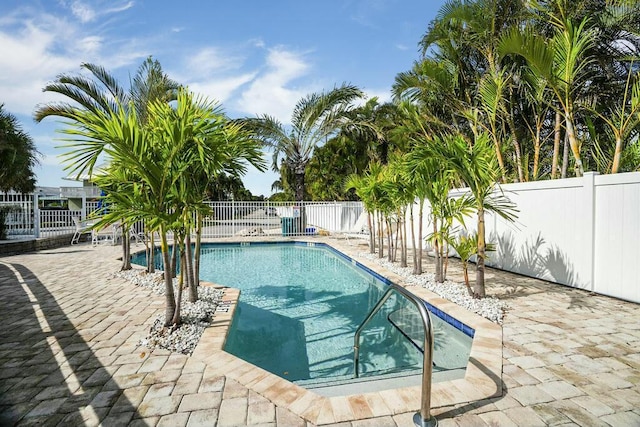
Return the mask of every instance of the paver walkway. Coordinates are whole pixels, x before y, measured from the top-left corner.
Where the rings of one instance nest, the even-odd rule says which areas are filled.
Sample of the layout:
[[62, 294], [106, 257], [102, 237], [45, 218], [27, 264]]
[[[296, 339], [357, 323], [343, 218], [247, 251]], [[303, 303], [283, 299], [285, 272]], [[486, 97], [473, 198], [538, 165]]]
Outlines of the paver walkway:
[[[71, 425], [196, 426], [311, 426], [305, 421], [228, 378], [211, 374], [212, 369], [184, 355], [149, 350], [138, 345], [155, 315], [163, 311], [164, 298], [110, 275], [119, 269], [119, 247], [81, 245], [35, 253], [0, 258], [0, 425], [34, 425], [67, 426]], [[504, 321], [503, 363], [503, 396], [453, 407], [433, 408], [441, 426], [481, 426], [588, 425], [640, 426], [640, 309], [639, 305], [490, 269], [487, 275], [488, 293], [504, 298], [510, 306]], [[412, 412], [389, 417], [341, 423], [343, 427], [390, 426], [412, 426]], [[460, 274], [454, 261], [449, 274], [453, 279]]]

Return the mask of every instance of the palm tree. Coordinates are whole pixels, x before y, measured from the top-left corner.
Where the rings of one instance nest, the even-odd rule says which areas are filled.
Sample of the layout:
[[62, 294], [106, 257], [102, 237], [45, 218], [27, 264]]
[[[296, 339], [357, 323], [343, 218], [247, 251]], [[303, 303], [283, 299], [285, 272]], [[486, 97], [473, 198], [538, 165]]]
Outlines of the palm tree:
[[476, 281], [474, 285], [474, 297], [481, 298], [485, 296], [485, 289], [484, 274], [486, 254], [485, 211], [492, 211], [507, 220], [514, 221], [516, 212], [515, 205], [499, 190], [496, 194], [500, 172], [491, 144], [489, 136], [484, 133], [479, 133], [476, 139], [471, 143], [460, 134], [444, 136], [441, 144], [433, 144], [433, 153], [453, 171], [467, 186], [477, 214], [477, 233], [478, 237]]
[[500, 51], [502, 55], [515, 54], [524, 57], [532, 71], [543, 80], [554, 94], [564, 116], [566, 133], [575, 162], [577, 175], [582, 176], [584, 169], [580, 151], [580, 144], [576, 131], [576, 117], [579, 87], [586, 84], [589, 78], [590, 65], [595, 59], [589, 55], [589, 50], [594, 47], [596, 39], [596, 32], [588, 27], [586, 18], [576, 25], [570, 20], [550, 15], [551, 21], [554, 25], [554, 32], [552, 37], [548, 39], [535, 32], [531, 26], [524, 29], [514, 28], [503, 36], [500, 42]]
[[[81, 173], [90, 167], [90, 158], [83, 154], [105, 152], [112, 160], [106, 175], [97, 178], [97, 183], [111, 190], [117, 188], [121, 191], [110, 191], [107, 198], [114, 202], [114, 208], [102, 218], [98, 226], [118, 220], [127, 222], [144, 220], [151, 230], [159, 231], [164, 268], [166, 308], [165, 313], [165, 325], [180, 324], [180, 289], [176, 300], [173, 289], [170, 253], [167, 238], [169, 231], [179, 236], [176, 240], [186, 253], [185, 238], [192, 231], [194, 213], [202, 210], [206, 184], [216, 174], [226, 169], [242, 171], [246, 160], [263, 169], [258, 144], [225, 118], [215, 104], [181, 89], [178, 94], [176, 109], [159, 99], [149, 104], [149, 121], [147, 126], [141, 126], [135, 109], [120, 108], [108, 113], [77, 110], [69, 128], [64, 129], [69, 150], [65, 156], [70, 169]], [[186, 257], [185, 271], [191, 271], [190, 260]]]
[[[78, 109], [82, 109], [95, 113], [109, 114], [123, 109], [127, 110], [131, 108], [136, 110], [136, 118], [144, 125], [148, 119], [148, 110], [150, 103], [159, 100], [167, 103], [176, 99], [177, 91], [179, 84], [168, 77], [163, 71], [159, 62], [149, 57], [140, 65], [131, 83], [129, 91], [125, 90], [118, 82], [116, 78], [103, 67], [95, 64], [85, 63], [81, 64], [81, 68], [90, 72], [90, 76], [65, 74], [58, 76], [54, 82], [46, 85], [42, 91], [59, 93], [74, 102], [56, 102], [37, 106], [33, 118], [38, 122], [49, 116], [55, 116], [75, 120]], [[129, 239], [123, 237], [122, 241], [123, 249], [123, 270], [131, 269], [129, 253]], [[88, 151], [82, 155], [87, 156], [88, 164], [87, 172], [91, 177], [99, 153]], [[122, 223], [123, 231], [123, 236], [127, 236], [130, 223]]]
[[[471, 288], [469, 279], [468, 266], [471, 257], [476, 254], [478, 247], [478, 237], [476, 233], [469, 235], [465, 234], [461, 234], [454, 238], [450, 237], [448, 241], [451, 246], [456, 252], [460, 258], [462, 265], [465, 285], [470, 296], [474, 296], [474, 292]], [[494, 251], [496, 246], [487, 242], [486, 247], [486, 251]]]
[[274, 117], [267, 115], [255, 118], [249, 118], [242, 121], [265, 145], [273, 150], [273, 170], [278, 171], [282, 163], [290, 168], [294, 176], [294, 186], [295, 200], [299, 202], [305, 199], [305, 171], [316, 147], [324, 143], [332, 136], [336, 134], [343, 122], [345, 114], [350, 110], [352, 102], [363, 97], [363, 92], [355, 86], [345, 84], [326, 92], [311, 94], [299, 100], [294, 109], [291, 120], [290, 130]]
[[[430, 88], [441, 88], [450, 87], [448, 91], [437, 90], [443, 97], [436, 99], [436, 104], [446, 99], [446, 107], [451, 111], [449, 123], [454, 125], [457, 132], [468, 133], [469, 129], [465, 126], [468, 122], [475, 123], [477, 114], [483, 113], [483, 125], [492, 137], [496, 154], [502, 173], [503, 180], [506, 180], [507, 167], [504, 153], [507, 148], [503, 146], [503, 124], [508, 118], [508, 112], [504, 107], [504, 93], [510, 84], [509, 74], [500, 62], [496, 47], [499, 36], [506, 29], [519, 24], [524, 17], [525, 11], [523, 2], [519, 0], [479, 0], [471, 1], [449, 0], [441, 7], [436, 18], [420, 41], [423, 55], [429, 53], [438, 66], [422, 67], [421, 73], [431, 82], [437, 82]], [[521, 167], [521, 149], [517, 134], [513, 131], [511, 139], [515, 156], [516, 169]], [[443, 77], [449, 74], [443, 84]], [[519, 177], [523, 178], [520, 170]]]
[[[170, 326], [175, 318], [179, 318], [179, 307], [176, 303], [173, 289], [170, 258], [167, 240], [167, 233], [173, 224], [177, 222], [176, 210], [171, 209], [171, 186], [172, 182], [171, 165], [175, 160], [173, 150], [151, 136], [147, 130], [140, 125], [135, 109], [126, 109], [119, 106], [113, 110], [106, 111], [83, 109], [76, 109], [69, 113], [69, 125], [61, 133], [68, 135], [64, 140], [68, 151], [63, 155], [68, 169], [79, 174], [90, 169], [95, 162], [94, 158], [104, 152], [112, 159], [106, 174], [96, 177], [97, 184], [109, 190], [116, 190], [108, 192], [107, 199], [115, 202], [112, 207], [95, 226], [97, 227], [120, 220], [130, 221], [145, 220], [150, 230], [158, 230], [160, 234], [164, 268], [165, 296], [165, 325]], [[128, 170], [130, 174], [124, 175], [123, 170]]]
[[347, 180], [345, 186], [347, 190], [353, 188], [358, 196], [362, 201], [368, 214], [368, 222], [370, 233], [370, 252], [373, 253], [377, 244], [379, 258], [384, 257], [383, 232], [383, 212], [385, 208], [385, 198], [388, 188], [389, 182], [384, 180], [384, 167], [378, 162], [371, 162], [367, 171], [361, 175], [352, 174]]
[[[403, 103], [401, 108], [404, 112], [400, 127], [406, 135], [413, 143], [413, 148], [406, 156], [406, 172], [415, 197], [419, 202], [418, 215], [418, 228], [417, 239], [413, 240], [414, 252], [414, 274], [422, 274], [422, 250], [424, 209], [425, 201], [429, 201], [431, 207], [439, 204], [442, 197], [446, 198], [451, 187], [451, 175], [440, 160], [431, 150], [431, 145], [439, 143], [433, 140], [431, 130], [427, 128], [419, 107], [408, 103]], [[438, 233], [438, 218], [434, 215], [435, 211], [432, 207], [430, 212], [432, 226], [434, 227], [433, 240], [436, 258], [436, 281], [443, 282], [441, 263], [439, 258], [440, 252]], [[413, 229], [411, 234], [416, 235]]]
[[419, 213], [418, 254], [417, 258], [418, 266], [414, 270], [414, 274], [422, 274], [421, 260], [422, 252], [422, 222], [424, 200], [428, 201], [430, 205], [430, 221], [432, 225], [432, 232], [427, 236], [433, 243], [435, 258], [435, 281], [441, 283], [445, 280], [444, 261], [445, 254], [444, 246], [454, 219], [463, 222], [463, 217], [470, 213], [470, 200], [466, 195], [454, 200], [448, 196], [452, 188], [454, 175], [447, 162], [442, 160], [439, 156], [439, 150], [438, 146], [444, 143], [440, 138], [436, 137], [416, 146], [408, 155], [406, 165], [408, 174], [413, 177], [412, 182], [420, 204]]
[[0, 191], [6, 192], [12, 189], [19, 192], [26, 193], [30, 192], [34, 190], [36, 181], [33, 169], [38, 163], [38, 152], [32, 139], [28, 134], [24, 132], [16, 117], [4, 109], [4, 104], [0, 104], [0, 162], [3, 166], [0, 169]]
[[619, 105], [609, 106], [603, 113], [592, 107], [592, 109], [597, 115], [606, 125], [615, 142], [609, 168], [610, 173], [618, 173], [621, 168], [624, 150], [632, 141], [637, 139], [640, 129], [640, 77], [637, 73], [633, 75], [632, 69], [630, 69], [622, 99]]

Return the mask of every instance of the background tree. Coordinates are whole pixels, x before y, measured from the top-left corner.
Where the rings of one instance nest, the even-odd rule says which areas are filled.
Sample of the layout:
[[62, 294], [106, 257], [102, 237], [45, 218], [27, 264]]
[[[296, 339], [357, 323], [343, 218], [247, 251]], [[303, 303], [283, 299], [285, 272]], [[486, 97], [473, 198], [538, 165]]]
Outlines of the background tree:
[[304, 200], [305, 192], [305, 172], [316, 147], [325, 143], [338, 132], [346, 114], [351, 107], [353, 102], [363, 97], [362, 91], [354, 86], [345, 84], [326, 92], [310, 94], [298, 101], [292, 114], [290, 127], [286, 127], [274, 117], [266, 115], [256, 118], [248, 118], [243, 121], [267, 147], [273, 150], [273, 169], [278, 171], [283, 163], [293, 172], [293, 184], [296, 202]]
[[345, 190], [345, 182], [349, 175], [362, 173], [368, 165], [367, 146], [348, 138], [338, 137], [330, 140], [322, 146], [317, 148], [307, 167], [305, 180], [308, 184], [307, 189], [310, 200], [358, 200], [354, 189]]
[[38, 164], [38, 158], [39, 154], [31, 137], [24, 131], [15, 116], [4, 109], [4, 104], [0, 104], [0, 164], [2, 164], [2, 168], [0, 168], [0, 191], [6, 192], [12, 190], [23, 193], [32, 192], [35, 188], [36, 179], [33, 168]]

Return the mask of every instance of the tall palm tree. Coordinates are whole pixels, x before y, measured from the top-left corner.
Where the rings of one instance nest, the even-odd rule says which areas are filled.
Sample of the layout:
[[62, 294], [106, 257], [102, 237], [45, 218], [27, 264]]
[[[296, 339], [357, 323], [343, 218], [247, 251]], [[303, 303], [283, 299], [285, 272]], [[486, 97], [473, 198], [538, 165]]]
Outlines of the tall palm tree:
[[344, 84], [327, 92], [313, 93], [299, 100], [294, 109], [291, 119], [291, 127], [286, 127], [274, 117], [266, 115], [255, 118], [249, 118], [242, 121], [265, 145], [273, 150], [273, 170], [278, 171], [282, 163], [290, 168], [294, 175], [294, 192], [296, 201], [302, 201], [305, 197], [305, 171], [316, 147], [324, 143], [337, 132], [344, 121], [345, 114], [350, 110], [353, 102], [363, 97], [363, 92], [355, 86]]
[[[73, 102], [55, 102], [37, 106], [34, 116], [37, 123], [50, 116], [55, 116], [75, 120], [78, 109], [83, 109], [96, 114], [101, 113], [107, 114], [124, 110], [132, 109], [136, 110], [136, 117], [143, 126], [148, 120], [148, 109], [150, 104], [157, 100], [167, 103], [176, 99], [177, 91], [180, 85], [168, 77], [163, 71], [159, 62], [148, 57], [140, 66], [131, 82], [128, 91], [118, 82], [116, 78], [103, 67], [99, 65], [87, 63], [81, 64], [81, 68], [90, 72], [89, 77], [83, 75], [65, 74], [59, 75], [55, 81], [45, 86], [42, 91], [57, 93], [66, 97]], [[132, 224], [123, 223], [123, 237], [122, 241], [123, 253], [123, 270], [131, 269], [129, 250], [128, 227]], [[95, 164], [98, 160], [100, 152], [87, 151], [79, 157], [87, 156], [88, 162], [88, 175], [92, 175]]]
[[606, 124], [608, 132], [612, 137], [615, 142], [611, 155], [610, 166], [607, 170], [611, 173], [618, 173], [622, 167], [623, 155], [625, 148], [629, 146], [635, 141], [637, 145], [637, 139], [640, 132], [640, 77], [637, 72], [635, 77], [630, 69], [622, 99], [618, 105], [608, 106], [603, 113], [592, 107], [597, 116]]
[[536, 75], [545, 80], [546, 84], [554, 94], [564, 116], [566, 133], [575, 162], [577, 175], [582, 176], [584, 169], [580, 149], [580, 143], [576, 130], [576, 113], [578, 109], [578, 96], [580, 87], [587, 84], [590, 77], [590, 64], [596, 59], [588, 54], [595, 44], [596, 31], [587, 27], [588, 19], [584, 19], [577, 25], [569, 19], [562, 19], [551, 15], [554, 26], [553, 36], [549, 39], [537, 33], [531, 26], [524, 29], [514, 28], [503, 36], [500, 42], [500, 54], [516, 54], [525, 58], [530, 68]]
[[15, 116], [4, 109], [4, 104], [0, 104], [0, 162], [3, 166], [0, 169], [0, 191], [6, 192], [12, 189], [19, 192], [27, 193], [34, 190], [36, 181], [33, 169], [38, 163], [38, 152], [32, 139], [22, 128]]
[[[82, 172], [90, 168], [91, 160], [83, 154], [105, 152], [112, 160], [106, 174], [96, 178], [98, 184], [112, 191], [107, 194], [108, 201], [114, 201], [114, 208], [105, 215], [99, 225], [119, 220], [130, 221], [145, 220], [151, 230], [159, 231], [164, 268], [166, 308], [165, 313], [165, 325], [180, 324], [180, 289], [176, 299], [173, 289], [170, 254], [167, 238], [169, 232], [182, 237], [175, 240], [184, 247], [184, 238], [192, 231], [194, 214], [204, 206], [205, 186], [214, 175], [226, 169], [243, 170], [247, 161], [263, 169], [259, 145], [223, 116], [217, 106], [182, 89], [178, 93], [176, 109], [158, 99], [149, 104], [149, 125], [142, 126], [134, 108], [119, 108], [114, 112], [94, 112], [86, 110], [77, 110], [68, 128], [64, 129], [68, 149], [65, 158], [71, 170]], [[190, 271], [188, 256], [186, 270]]]
[[[509, 75], [500, 62], [496, 47], [499, 36], [504, 30], [520, 23], [525, 15], [525, 9], [522, 0], [477, 0], [473, 1], [449, 0], [443, 5], [420, 42], [423, 54], [430, 54], [433, 61], [444, 65], [451, 75], [447, 84], [454, 88], [443, 99], [454, 99], [454, 102], [447, 102], [447, 106], [452, 112], [456, 131], [467, 133], [471, 130], [465, 125], [474, 124], [480, 112], [483, 119], [481, 123], [492, 137], [496, 154], [504, 181], [507, 171], [504, 141], [503, 121], [507, 120], [507, 110], [503, 108], [505, 92], [510, 83]], [[521, 168], [521, 152], [520, 143], [516, 133], [512, 133], [511, 140], [515, 157], [516, 169]], [[433, 81], [433, 71], [423, 70], [421, 71]], [[443, 69], [434, 66], [433, 70]], [[523, 174], [519, 169], [519, 178]]]
[[354, 174], [348, 177], [345, 185], [346, 189], [355, 189], [357, 195], [362, 200], [368, 215], [368, 219], [370, 234], [370, 251], [373, 253], [377, 244], [378, 250], [378, 257], [382, 258], [384, 255], [383, 217], [386, 203], [386, 195], [389, 189], [390, 182], [384, 180], [384, 168], [382, 164], [378, 162], [371, 162], [367, 170], [363, 174], [359, 175]]
[[492, 148], [489, 136], [484, 133], [479, 133], [476, 139], [471, 143], [460, 134], [444, 136], [441, 144], [432, 144], [433, 152], [451, 170], [456, 173], [467, 186], [477, 215], [477, 232], [478, 238], [476, 280], [474, 286], [474, 297], [481, 298], [485, 296], [485, 285], [484, 276], [486, 253], [485, 211], [491, 211], [510, 221], [515, 219], [516, 210], [515, 206], [499, 189], [498, 183], [500, 171]]

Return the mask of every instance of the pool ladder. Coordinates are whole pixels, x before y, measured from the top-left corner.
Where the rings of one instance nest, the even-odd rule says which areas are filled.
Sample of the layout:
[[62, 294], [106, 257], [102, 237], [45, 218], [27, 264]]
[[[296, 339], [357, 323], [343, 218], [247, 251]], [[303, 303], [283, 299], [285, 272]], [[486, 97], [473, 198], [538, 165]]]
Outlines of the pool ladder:
[[424, 341], [423, 364], [421, 402], [420, 411], [414, 415], [413, 420], [417, 427], [434, 427], [438, 424], [436, 418], [430, 414], [433, 353], [433, 329], [429, 313], [423, 300], [416, 296], [397, 284], [391, 283], [380, 299], [357, 329], [354, 336], [354, 374], [355, 378], [359, 378], [359, 358], [360, 336], [364, 328], [368, 323], [381, 308], [391, 295], [393, 290], [405, 297], [415, 305], [420, 315], [424, 328]]

